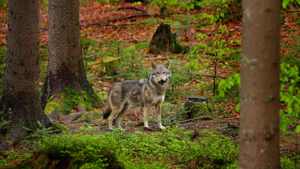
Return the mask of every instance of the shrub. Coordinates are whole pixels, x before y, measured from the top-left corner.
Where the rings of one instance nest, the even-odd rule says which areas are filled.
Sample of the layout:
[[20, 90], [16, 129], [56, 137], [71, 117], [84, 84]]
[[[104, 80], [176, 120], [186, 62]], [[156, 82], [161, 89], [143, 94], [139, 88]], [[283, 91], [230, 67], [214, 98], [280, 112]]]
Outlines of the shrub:
[[300, 156], [299, 155], [295, 155], [291, 157], [287, 156], [285, 156], [281, 157], [280, 161], [281, 165], [281, 168], [284, 169], [295, 169], [299, 166], [296, 166], [300, 164], [296, 162], [300, 160]]
[[299, 88], [300, 80], [300, 71], [299, 66], [286, 63], [282, 63], [280, 66], [281, 70], [281, 76], [280, 80], [282, 85], [281, 86], [281, 91], [280, 93], [281, 97], [281, 101], [286, 107], [280, 112], [281, 114], [281, 129], [285, 131], [290, 127], [295, 128], [297, 124], [297, 122], [300, 118], [300, 86]]
[[219, 81], [217, 89], [217, 98], [222, 99], [224, 99], [226, 97], [237, 97], [238, 99], [239, 94], [240, 78], [240, 74], [236, 73], [234, 73], [234, 74], [230, 76], [225, 79]]
[[[212, 15], [214, 15], [216, 21], [221, 21], [219, 22], [225, 21], [232, 18], [237, 16], [241, 16], [240, 11], [241, 1], [239, 0], [203, 0], [198, 3], [198, 4], [200, 7], [209, 9], [210, 10]], [[235, 8], [233, 8], [233, 6], [238, 6]]]
[[292, 5], [296, 5], [300, 6], [300, 0], [282, 0], [282, 6], [284, 9], [288, 8], [288, 6]]

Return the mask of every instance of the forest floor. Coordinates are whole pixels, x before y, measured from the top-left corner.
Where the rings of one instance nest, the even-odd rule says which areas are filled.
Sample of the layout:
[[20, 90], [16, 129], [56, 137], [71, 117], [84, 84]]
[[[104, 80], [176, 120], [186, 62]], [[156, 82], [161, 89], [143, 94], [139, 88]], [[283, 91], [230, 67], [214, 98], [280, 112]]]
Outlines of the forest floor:
[[[215, 99], [218, 95], [218, 82], [239, 72], [239, 68], [241, 28], [240, 14], [238, 11], [233, 17], [219, 23], [210, 9], [202, 9], [188, 10], [174, 7], [169, 9], [171, 14], [164, 18], [160, 17], [159, 8], [152, 5], [125, 3], [112, 4], [89, 1], [82, 5], [80, 12], [81, 40], [88, 78], [99, 98], [100, 105], [92, 106], [78, 95], [71, 96], [69, 101], [65, 100], [62, 106], [53, 101], [46, 108], [46, 112], [52, 120], [58, 123], [72, 133], [79, 133], [92, 134], [106, 133], [106, 122], [101, 117], [101, 108], [105, 103], [106, 93], [113, 82], [125, 79], [144, 78], [150, 68], [151, 63], [170, 63], [174, 78], [170, 90], [167, 94], [166, 102], [163, 106], [163, 122], [170, 128], [176, 127], [184, 128], [197, 134], [199, 129], [206, 129], [215, 130], [231, 138], [236, 142], [238, 138], [239, 119], [238, 98], [236, 91], [221, 99]], [[184, 46], [190, 47], [190, 52], [177, 54], [166, 53], [158, 55], [149, 54], [148, 46], [153, 34], [160, 23], [167, 23], [171, 25], [172, 31], [176, 33], [178, 41]], [[283, 57], [292, 55], [300, 59], [300, 12], [288, 12], [283, 12], [281, 33], [282, 45], [281, 52]], [[47, 8], [41, 8], [41, 75], [40, 86], [42, 86], [45, 76], [47, 61]], [[299, 134], [294, 133], [282, 134], [281, 141], [281, 154], [300, 154]], [[133, 110], [127, 113], [124, 126], [128, 132], [132, 133], [143, 130], [141, 113], [137, 110]], [[208, 98], [208, 103], [197, 104], [193, 110], [192, 115], [188, 118], [184, 105], [188, 96], [203, 96]], [[7, 29], [6, 20], [6, 12], [1, 8], [0, 13], [0, 45], [6, 45], [5, 37]], [[82, 101], [79, 106], [74, 104], [77, 100]], [[217, 84], [214, 88], [214, 75]]]

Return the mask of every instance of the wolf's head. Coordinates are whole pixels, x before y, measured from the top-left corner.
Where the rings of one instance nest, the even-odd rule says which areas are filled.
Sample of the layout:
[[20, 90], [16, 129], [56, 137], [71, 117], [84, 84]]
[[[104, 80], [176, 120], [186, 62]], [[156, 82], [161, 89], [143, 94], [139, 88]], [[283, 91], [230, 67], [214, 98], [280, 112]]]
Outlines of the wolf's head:
[[152, 71], [150, 76], [151, 80], [151, 82], [155, 84], [156, 85], [165, 86], [169, 81], [171, 76], [171, 72], [170, 71], [165, 65], [161, 64], [156, 64], [158, 65], [152, 64]]

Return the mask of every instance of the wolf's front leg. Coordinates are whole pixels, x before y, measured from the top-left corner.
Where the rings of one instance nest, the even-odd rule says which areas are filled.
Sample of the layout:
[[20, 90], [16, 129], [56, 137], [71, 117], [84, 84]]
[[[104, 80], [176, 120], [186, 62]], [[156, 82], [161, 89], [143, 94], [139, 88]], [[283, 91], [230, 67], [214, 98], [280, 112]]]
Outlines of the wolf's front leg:
[[123, 117], [121, 116], [117, 118], [116, 119], [116, 123], [119, 130], [123, 131], [126, 130], [122, 127], [121, 123], [122, 124]]
[[161, 105], [163, 104], [159, 103], [161, 104], [158, 104], [154, 107], [156, 107], [157, 119], [158, 127], [162, 130], [166, 129], [166, 127], [162, 125], [161, 116]]
[[148, 117], [149, 107], [150, 106], [145, 106], [141, 109], [143, 109], [143, 114], [144, 128], [149, 129]]
[[113, 130], [113, 111], [110, 116], [108, 118], [108, 128], [109, 130]]

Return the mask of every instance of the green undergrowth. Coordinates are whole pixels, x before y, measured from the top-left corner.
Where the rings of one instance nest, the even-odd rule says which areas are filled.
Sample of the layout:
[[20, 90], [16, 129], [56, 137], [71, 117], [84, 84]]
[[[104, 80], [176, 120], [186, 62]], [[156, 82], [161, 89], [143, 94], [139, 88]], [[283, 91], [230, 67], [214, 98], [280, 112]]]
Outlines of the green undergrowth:
[[280, 158], [281, 168], [284, 169], [295, 169], [299, 168], [300, 155], [299, 153], [297, 154], [287, 155], [283, 156]]
[[[296, 58], [292, 57], [288, 57], [283, 59], [280, 65], [280, 72], [281, 70], [280, 78], [280, 82], [281, 86], [280, 91], [280, 101], [283, 106], [280, 112], [281, 123], [280, 124], [281, 130], [285, 132], [290, 131], [294, 131], [300, 134], [300, 125], [297, 123], [300, 119], [300, 89], [299, 85], [300, 81], [300, 60]], [[240, 77], [240, 73], [235, 73], [225, 79], [223, 79], [218, 83], [217, 94], [216, 98], [221, 100], [225, 100], [231, 98], [235, 100], [237, 106], [236, 107], [237, 111], [239, 111], [239, 99]]]
[[63, 159], [68, 158], [72, 160], [72, 168], [109, 168], [111, 162], [117, 164], [116, 168], [141, 169], [149, 169], [155, 168], [159, 169], [176, 167], [177, 168], [184, 168], [188, 165], [196, 164], [199, 168], [207, 169], [210, 168], [227, 168], [233, 164], [237, 158], [237, 147], [232, 140], [222, 135], [215, 132], [201, 132], [199, 138], [193, 138], [193, 133], [191, 132], [176, 128], [173, 128], [163, 132], [147, 133], [138, 132], [129, 134], [116, 131], [99, 135], [62, 135], [47, 137], [40, 142], [40, 152], [56, 159]]
[[[50, 169], [61, 168], [84, 169], [169, 169], [173, 168], [180, 169], [237, 169], [238, 147], [234, 141], [218, 132], [205, 130], [199, 131], [197, 133], [178, 128], [170, 128], [164, 131], [148, 133], [143, 132], [127, 133], [116, 131], [99, 134], [85, 134], [81, 133], [73, 134], [68, 134], [68, 132], [64, 134], [54, 135], [45, 134], [41, 137], [34, 137], [40, 139], [31, 145], [31, 150], [23, 151], [22, 155], [16, 150], [11, 151], [1, 154], [0, 168], [12, 168], [35, 169], [39, 168]], [[296, 165], [295, 160], [299, 159], [298, 155], [288, 156], [286, 155], [281, 157], [281, 163], [282, 169], [296, 169]]]
[[63, 114], [68, 114], [74, 111], [82, 111], [86, 110], [87, 111], [91, 110], [99, 105], [98, 100], [99, 102], [98, 97], [95, 101], [95, 98], [91, 96], [85, 91], [78, 91], [70, 88], [66, 88], [63, 92], [58, 95], [54, 97], [51, 97], [48, 101], [45, 108], [45, 112], [46, 114], [50, 114], [54, 112], [59, 112]]
[[[120, 79], [136, 79], [143, 78], [147, 75], [148, 71], [144, 66], [144, 55], [143, 51], [148, 47], [148, 43], [142, 42], [135, 44], [127, 44], [123, 42], [119, 41], [114, 41], [102, 43], [99, 43], [93, 40], [89, 39], [82, 39], [81, 43], [84, 49], [85, 60], [88, 73], [92, 76], [100, 76], [105, 79], [113, 80]], [[89, 78], [93, 80], [93, 77]]]

